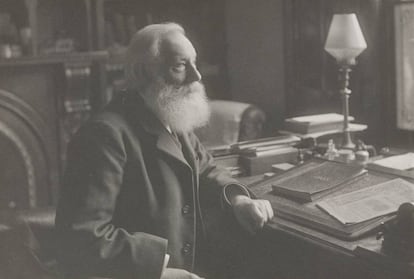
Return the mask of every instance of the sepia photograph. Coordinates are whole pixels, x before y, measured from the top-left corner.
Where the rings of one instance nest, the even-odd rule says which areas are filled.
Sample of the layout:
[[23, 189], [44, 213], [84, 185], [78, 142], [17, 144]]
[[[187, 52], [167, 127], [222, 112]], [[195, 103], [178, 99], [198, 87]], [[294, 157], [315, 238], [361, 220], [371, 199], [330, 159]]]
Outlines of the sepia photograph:
[[414, 279], [414, 1], [390, 0], [0, 0], [0, 279]]

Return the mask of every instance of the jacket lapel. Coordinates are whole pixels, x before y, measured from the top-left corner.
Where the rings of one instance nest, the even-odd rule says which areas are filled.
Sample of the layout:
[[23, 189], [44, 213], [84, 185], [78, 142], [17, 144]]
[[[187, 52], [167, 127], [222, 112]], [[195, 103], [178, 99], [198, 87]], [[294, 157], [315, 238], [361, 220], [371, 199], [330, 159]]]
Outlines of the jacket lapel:
[[176, 159], [187, 165], [189, 165], [186, 160], [182, 151], [177, 142], [175, 142], [173, 138], [165, 128], [163, 127], [165, 131], [164, 131], [158, 135], [158, 137], [156, 145], [158, 149], [170, 155]]
[[193, 147], [187, 134], [183, 134], [178, 136], [182, 145], [182, 151], [189, 164], [194, 171], [195, 174], [198, 174], [198, 168], [197, 155], [196, 155]]

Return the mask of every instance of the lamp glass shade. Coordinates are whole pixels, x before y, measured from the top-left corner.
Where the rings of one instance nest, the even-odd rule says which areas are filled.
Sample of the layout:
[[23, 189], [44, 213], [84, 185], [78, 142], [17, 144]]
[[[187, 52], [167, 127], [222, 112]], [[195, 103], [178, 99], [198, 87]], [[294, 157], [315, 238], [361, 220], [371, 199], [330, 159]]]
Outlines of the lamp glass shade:
[[352, 13], [352, 14], [334, 14], [328, 33], [325, 45], [325, 50], [339, 61], [351, 61], [361, 53], [365, 48], [366, 50], [367, 45], [358, 22], [356, 15]]

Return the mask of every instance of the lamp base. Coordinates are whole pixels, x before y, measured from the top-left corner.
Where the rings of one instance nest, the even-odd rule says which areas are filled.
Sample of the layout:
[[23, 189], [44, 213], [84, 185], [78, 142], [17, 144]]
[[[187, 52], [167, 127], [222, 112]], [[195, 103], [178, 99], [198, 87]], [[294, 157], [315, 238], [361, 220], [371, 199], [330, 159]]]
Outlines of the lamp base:
[[349, 131], [344, 131], [343, 134], [343, 139], [341, 147], [343, 149], [350, 149], [354, 150], [356, 146], [352, 141], [351, 136]]
[[349, 122], [349, 100], [351, 91], [348, 87], [349, 83], [349, 74], [351, 70], [350, 68], [351, 64], [341, 64], [341, 67], [339, 71], [341, 84], [340, 89], [341, 96], [342, 102], [342, 111], [344, 119], [343, 120], [343, 134], [342, 149], [354, 149], [355, 145], [352, 141], [350, 133]]
[[341, 147], [343, 149], [349, 149], [354, 150], [356, 146], [355, 144], [351, 143], [345, 143], [347, 144], [342, 144]]

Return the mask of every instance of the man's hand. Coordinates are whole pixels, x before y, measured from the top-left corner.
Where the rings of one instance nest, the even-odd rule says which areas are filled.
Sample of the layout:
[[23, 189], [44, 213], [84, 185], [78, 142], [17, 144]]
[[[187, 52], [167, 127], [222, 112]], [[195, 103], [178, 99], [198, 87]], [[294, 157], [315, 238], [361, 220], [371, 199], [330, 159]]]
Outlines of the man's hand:
[[166, 268], [163, 272], [161, 276], [161, 279], [204, 279], [194, 274], [189, 272], [183, 269], [170, 268]]
[[263, 227], [265, 223], [266, 223], [272, 219], [274, 215], [273, 210], [269, 201], [265, 200], [254, 200], [249, 197], [242, 195], [237, 195], [231, 199], [231, 203], [233, 211], [237, 220], [244, 229], [253, 234]]

